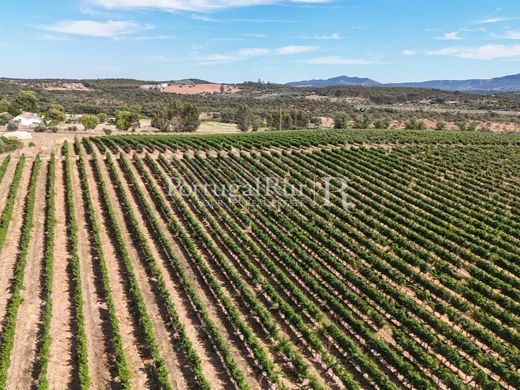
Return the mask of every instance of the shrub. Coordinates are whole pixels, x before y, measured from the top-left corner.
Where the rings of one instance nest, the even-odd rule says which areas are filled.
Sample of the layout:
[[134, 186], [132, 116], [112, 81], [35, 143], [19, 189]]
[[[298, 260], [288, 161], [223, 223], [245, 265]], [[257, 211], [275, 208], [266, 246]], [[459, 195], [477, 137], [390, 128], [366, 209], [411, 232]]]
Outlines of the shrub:
[[10, 131], [15, 131], [19, 129], [19, 126], [17, 122], [12, 121], [7, 124], [7, 130]]
[[438, 121], [436, 125], [435, 130], [439, 131], [443, 131], [447, 130], [447, 126], [446, 122], [442, 121]]
[[40, 123], [34, 130], [36, 132], [45, 132], [47, 131], [47, 127], [44, 123]]
[[102, 112], [97, 115], [100, 124], [101, 123], [106, 123], [109, 119], [109, 115], [103, 112]]
[[464, 120], [457, 123], [457, 126], [460, 131], [476, 131], [477, 129], [477, 125], [475, 121], [471, 120]]
[[108, 136], [112, 134], [112, 129], [106, 128], [103, 129], [104, 134]]
[[0, 153], [9, 152], [13, 151], [22, 147], [23, 143], [19, 140], [15, 139], [11, 139], [3, 137], [0, 136]]

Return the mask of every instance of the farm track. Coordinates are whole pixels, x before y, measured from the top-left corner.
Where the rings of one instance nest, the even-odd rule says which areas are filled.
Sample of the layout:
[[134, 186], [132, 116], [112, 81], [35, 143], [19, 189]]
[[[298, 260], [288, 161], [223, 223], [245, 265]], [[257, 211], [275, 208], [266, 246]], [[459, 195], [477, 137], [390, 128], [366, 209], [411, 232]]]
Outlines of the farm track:
[[[7, 388], [46, 388], [39, 375], [42, 340], [45, 291], [50, 293], [48, 366], [44, 369], [49, 388], [224, 389], [463, 389], [498, 388], [510, 390], [520, 387], [520, 305], [520, 251], [516, 232], [520, 224], [520, 140], [511, 135], [467, 134], [401, 133], [351, 132], [317, 133], [294, 132], [238, 136], [124, 137], [85, 139], [56, 151], [52, 264], [52, 283], [46, 291], [46, 219], [49, 157], [14, 155], [0, 164], [0, 217], [0, 334], [0, 380]], [[267, 203], [246, 197], [237, 202], [208, 193], [187, 194], [168, 185], [170, 176], [192, 186], [250, 184], [264, 176], [306, 188], [295, 203], [278, 192]], [[333, 183], [329, 206], [318, 204], [325, 187], [312, 187], [316, 178], [338, 175], [347, 178], [349, 210], [344, 210], [338, 184]]]

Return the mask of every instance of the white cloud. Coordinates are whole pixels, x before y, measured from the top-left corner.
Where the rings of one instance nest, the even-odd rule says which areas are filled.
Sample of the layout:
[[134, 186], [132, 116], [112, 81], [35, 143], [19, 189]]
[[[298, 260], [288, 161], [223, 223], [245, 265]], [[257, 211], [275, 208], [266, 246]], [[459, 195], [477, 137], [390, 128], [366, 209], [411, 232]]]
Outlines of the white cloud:
[[247, 33], [243, 34], [240, 34], [241, 36], [251, 38], [268, 38], [268, 36], [264, 34], [252, 34]]
[[274, 50], [274, 53], [278, 55], [290, 55], [299, 54], [311, 51], [318, 49], [318, 47], [316, 46], [309, 46], [289, 45], [291, 46], [287, 46], [279, 48]]
[[402, 51], [401, 50], [401, 54], [407, 56], [412, 56], [416, 54], [417, 54], [417, 52], [413, 50], [407, 49]]
[[503, 35], [499, 36], [500, 38], [514, 40], [520, 40], [520, 31], [506, 31]]
[[50, 25], [38, 26], [39, 28], [49, 32], [73, 35], [77, 35], [97, 37], [118, 37], [136, 32], [142, 30], [150, 28], [148, 27], [144, 27], [132, 21], [114, 21], [110, 20], [105, 22], [101, 22], [89, 20], [63, 20]]
[[478, 24], [491, 24], [509, 21], [516, 20], [517, 18], [497, 17], [490, 17], [492, 18], [487, 18], [479, 20], [474, 23]]
[[151, 35], [149, 36], [139, 36], [134, 38], [137, 40], [144, 40], [142, 41], [151, 40], [176, 40], [177, 38], [177, 36], [173, 35]]
[[491, 44], [478, 47], [450, 47], [438, 50], [428, 51], [427, 54], [430, 55], [451, 56], [466, 59], [483, 60], [506, 59], [516, 58], [520, 57], [520, 45], [498, 45]]
[[49, 34], [45, 34], [38, 39], [40, 39], [46, 41], [56, 42], [60, 42], [69, 41], [70, 39], [70, 37], [63, 35]]
[[375, 64], [376, 62], [372, 60], [360, 58], [348, 58], [341, 56], [326, 56], [324, 57], [319, 57], [308, 60], [306, 62], [311, 64], [334, 65], [360, 65]]
[[239, 51], [238, 52], [238, 56], [242, 58], [264, 56], [270, 53], [270, 50], [265, 48], [246, 48], [248, 49], [243, 49]]
[[151, 9], [158, 9], [168, 11], [192, 11], [207, 12], [230, 8], [235, 8], [262, 5], [267, 5], [279, 3], [321, 4], [330, 2], [327, 0], [248, 0], [162, 0], [90, 0], [90, 2], [107, 8], [123, 8], [130, 9], [134, 8]]
[[308, 46], [291, 45], [273, 49], [269, 48], [250, 48], [242, 49], [238, 51], [229, 53], [221, 53], [213, 54], [203, 58], [202, 64], [221, 63], [233, 62], [250, 58], [270, 56], [268, 55], [279, 56], [294, 55], [303, 53], [318, 49], [318, 46]]
[[314, 36], [313, 39], [320, 40], [341, 40], [343, 39], [341, 35], [338, 33], [335, 33], [328, 35]]
[[461, 38], [458, 31], [453, 31], [455, 32], [447, 32], [442, 35], [442, 36], [437, 38], [437, 39], [444, 40], [462, 40], [462, 36]]

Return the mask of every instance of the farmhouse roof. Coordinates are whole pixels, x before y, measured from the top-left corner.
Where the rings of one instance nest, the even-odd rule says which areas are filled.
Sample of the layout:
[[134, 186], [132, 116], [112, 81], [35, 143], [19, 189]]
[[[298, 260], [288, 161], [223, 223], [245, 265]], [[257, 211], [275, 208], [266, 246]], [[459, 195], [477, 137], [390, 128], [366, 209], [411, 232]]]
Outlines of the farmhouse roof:
[[11, 131], [13, 132], [2, 133], [1, 136], [7, 138], [13, 138], [21, 140], [25, 140], [32, 139], [32, 135], [28, 132], [24, 131]]
[[38, 119], [38, 120], [42, 118], [38, 115], [34, 113], [28, 112], [21, 112], [23, 113], [19, 115], [15, 118], [13, 119]]

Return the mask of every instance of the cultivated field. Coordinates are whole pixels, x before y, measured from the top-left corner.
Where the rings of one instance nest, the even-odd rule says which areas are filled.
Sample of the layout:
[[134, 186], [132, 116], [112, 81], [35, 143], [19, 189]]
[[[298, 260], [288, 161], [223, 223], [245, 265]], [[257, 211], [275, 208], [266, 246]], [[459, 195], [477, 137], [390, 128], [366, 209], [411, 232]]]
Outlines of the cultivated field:
[[[272, 132], [195, 136], [132, 136], [84, 138], [33, 156], [12, 155], [0, 157], [0, 389], [132, 388], [303, 389], [395, 389], [520, 388], [520, 135], [490, 133], [367, 131]], [[291, 193], [266, 189], [256, 181], [266, 179], [299, 191]], [[257, 188], [246, 195], [239, 190]]]

